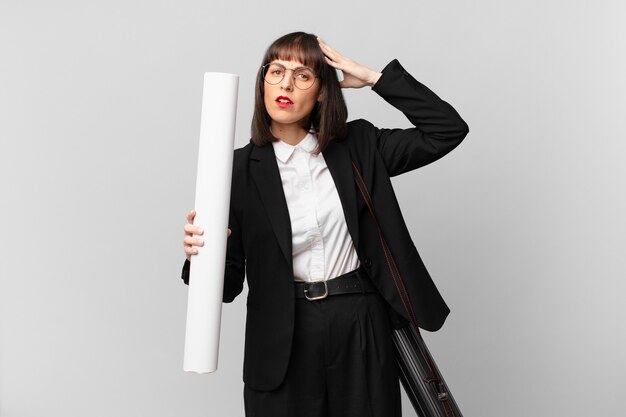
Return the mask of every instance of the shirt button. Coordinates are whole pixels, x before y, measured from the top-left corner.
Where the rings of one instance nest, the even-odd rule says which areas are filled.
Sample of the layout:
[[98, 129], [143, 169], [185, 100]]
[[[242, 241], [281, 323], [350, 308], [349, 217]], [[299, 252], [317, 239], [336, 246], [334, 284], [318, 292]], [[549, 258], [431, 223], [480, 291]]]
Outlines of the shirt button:
[[364, 258], [364, 265], [369, 268], [370, 267], [372, 266], [372, 262], [370, 258], [369, 257], [365, 257], [367, 258]]

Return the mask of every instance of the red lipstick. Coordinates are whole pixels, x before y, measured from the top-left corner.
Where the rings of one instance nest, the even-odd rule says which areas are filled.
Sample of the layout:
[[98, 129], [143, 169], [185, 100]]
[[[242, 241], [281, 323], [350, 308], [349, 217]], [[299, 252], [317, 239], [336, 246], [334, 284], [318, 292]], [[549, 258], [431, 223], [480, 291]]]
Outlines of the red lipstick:
[[275, 99], [275, 100], [279, 107], [284, 108], [285, 108], [289, 107], [293, 105], [293, 103], [289, 97], [284, 96], [280, 96]]

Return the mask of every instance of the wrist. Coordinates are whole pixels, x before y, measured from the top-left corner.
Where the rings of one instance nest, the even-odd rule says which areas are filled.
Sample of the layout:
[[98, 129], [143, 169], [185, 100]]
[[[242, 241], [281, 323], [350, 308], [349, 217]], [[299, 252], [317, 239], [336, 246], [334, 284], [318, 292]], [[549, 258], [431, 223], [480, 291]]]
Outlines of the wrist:
[[380, 72], [372, 71], [372, 73], [370, 77], [369, 76], [369, 81], [368, 83], [370, 87], [373, 87], [381, 76], [382, 76], [382, 73]]

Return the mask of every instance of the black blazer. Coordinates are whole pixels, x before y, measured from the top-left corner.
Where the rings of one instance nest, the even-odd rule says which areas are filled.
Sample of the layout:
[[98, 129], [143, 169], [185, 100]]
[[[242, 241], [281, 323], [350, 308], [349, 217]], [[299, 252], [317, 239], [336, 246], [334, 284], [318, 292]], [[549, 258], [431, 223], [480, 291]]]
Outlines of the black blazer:
[[[372, 89], [392, 105], [403, 112], [415, 127], [407, 129], [380, 129], [363, 119], [348, 122], [348, 136], [340, 141], [331, 141], [322, 153], [337, 188], [349, 231], [361, 262], [388, 303], [395, 329], [402, 326], [413, 316], [421, 328], [436, 332], [443, 324], [450, 311], [429, 275], [409, 234], [395, 196], [390, 177], [408, 172], [437, 160], [459, 145], [469, 131], [467, 124], [451, 106], [414, 78], [394, 59], [383, 70], [381, 76]], [[248, 289], [243, 374], [243, 381], [255, 390], [273, 390], [282, 382], [289, 362], [294, 322], [294, 298], [291, 224], [276, 158], [271, 143], [259, 148], [251, 141], [247, 145], [234, 151], [229, 224], [232, 233], [227, 240], [223, 301], [230, 302], [243, 290], [243, 277], [247, 277]], [[352, 161], [357, 166], [370, 193], [380, 226], [405, 284], [410, 302], [409, 306], [399, 297], [379, 240], [378, 232], [354, 183]], [[188, 283], [189, 261], [185, 260], [182, 273], [183, 280]]]

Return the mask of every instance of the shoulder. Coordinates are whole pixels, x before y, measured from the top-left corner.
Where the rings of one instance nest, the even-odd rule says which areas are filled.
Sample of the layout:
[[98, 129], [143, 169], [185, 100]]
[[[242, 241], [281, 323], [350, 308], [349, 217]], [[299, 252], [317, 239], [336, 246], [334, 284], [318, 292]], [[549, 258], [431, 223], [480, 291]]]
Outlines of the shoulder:
[[352, 120], [347, 123], [347, 134], [343, 141], [352, 149], [357, 149], [368, 148], [375, 145], [375, 143], [377, 128], [369, 121], [361, 118], [361, 119]]
[[251, 140], [248, 144], [242, 147], [234, 149], [232, 165], [231, 192], [231, 205], [234, 211], [239, 214], [243, 211], [244, 198], [247, 188], [248, 170], [251, 150], [255, 146]]
[[242, 147], [234, 149], [232, 167], [233, 178], [233, 182], [240, 181], [246, 177], [246, 173], [248, 169], [250, 156], [252, 149], [255, 145], [251, 140], [248, 144]]
[[250, 141], [245, 146], [234, 149], [234, 154], [236, 158], [238, 156], [241, 157], [245, 154], [249, 154], [250, 153], [252, 148], [255, 146], [251, 138]]
[[249, 157], [253, 147], [256, 145], [250, 140], [250, 142], [244, 146], [234, 149], [233, 161], [233, 165], [236, 166], [245, 165], [247, 160]]
[[373, 124], [367, 120], [360, 118], [358, 119], [352, 120], [348, 122], [347, 121], [348, 129], [360, 129], [367, 128]]

